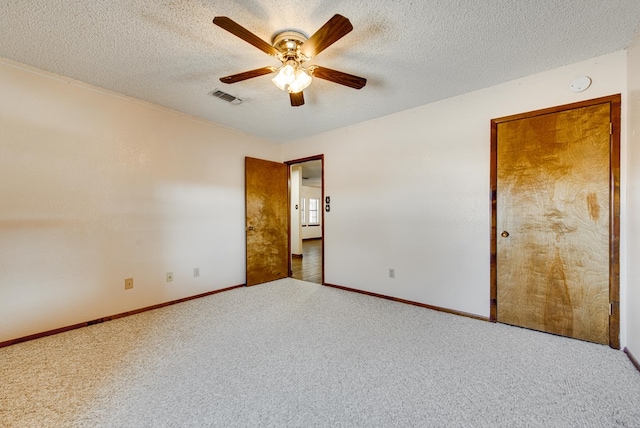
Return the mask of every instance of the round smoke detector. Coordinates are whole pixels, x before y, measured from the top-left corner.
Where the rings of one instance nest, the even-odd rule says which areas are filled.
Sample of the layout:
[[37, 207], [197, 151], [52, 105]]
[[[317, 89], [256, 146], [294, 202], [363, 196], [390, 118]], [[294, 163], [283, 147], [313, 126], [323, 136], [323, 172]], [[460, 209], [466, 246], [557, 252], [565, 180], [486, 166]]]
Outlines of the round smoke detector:
[[572, 91], [577, 93], [582, 92], [589, 88], [592, 82], [591, 78], [587, 76], [576, 77], [571, 83], [570, 86], [571, 91]]

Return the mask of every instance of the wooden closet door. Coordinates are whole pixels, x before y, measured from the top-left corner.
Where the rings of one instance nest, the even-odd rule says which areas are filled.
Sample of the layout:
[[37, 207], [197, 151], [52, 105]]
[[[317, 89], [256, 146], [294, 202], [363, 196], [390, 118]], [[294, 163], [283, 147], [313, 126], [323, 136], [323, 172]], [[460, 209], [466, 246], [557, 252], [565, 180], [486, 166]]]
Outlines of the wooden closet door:
[[497, 174], [496, 243], [497, 321], [509, 324], [604, 344], [609, 343], [610, 218], [611, 108], [609, 103], [595, 105], [501, 122], [497, 124]]

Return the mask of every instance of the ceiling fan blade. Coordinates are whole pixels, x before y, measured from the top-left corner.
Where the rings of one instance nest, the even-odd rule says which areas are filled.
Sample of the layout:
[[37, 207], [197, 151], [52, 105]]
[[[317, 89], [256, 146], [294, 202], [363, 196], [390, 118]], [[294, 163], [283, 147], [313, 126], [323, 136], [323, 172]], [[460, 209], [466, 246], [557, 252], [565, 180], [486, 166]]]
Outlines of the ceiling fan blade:
[[224, 29], [261, 50], [271, 56], [275, 57], [280, 53], [277, 49], [231, 19], [224, 16], [218, 16], [213, 19], [213, 23]]
[[319, 66], [311, 66], [309, 69], [313, 77], [315, 77], [326, 80], [343, 85], [356, 89], [360, 89], [365, 86], [367, 81], [365, 78], [357, 76], [331, 69]]
[[301, 52], [306, 56], [310, 58], [315, 56], [344, 36], [353, 30], [353, 26], [347, 18], [341, 15], [336, 14], [307, 40], [301, 47]]
[[301, 90], [300, 92], [294, 93], [289, 93], [290, 96], [291, 106], [295, 107], [304, 105], [304, 98], [303, 93]]
[[224, 83], [230, 84], [253, 78], [272, 73], [278, 69], [275, 67], [265, 67], [256, 69], [220, 78], [220, 81]]

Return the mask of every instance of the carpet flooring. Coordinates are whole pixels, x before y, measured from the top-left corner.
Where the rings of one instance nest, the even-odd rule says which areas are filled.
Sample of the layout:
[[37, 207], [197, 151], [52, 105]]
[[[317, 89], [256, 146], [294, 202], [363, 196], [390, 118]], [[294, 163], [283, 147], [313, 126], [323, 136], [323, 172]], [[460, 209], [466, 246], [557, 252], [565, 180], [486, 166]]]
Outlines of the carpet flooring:
[[0, 426], [7, 427], [365, 427], [640, 427], [640, 374], [622, 352], [603, 346], [508, 326], [475, 320], [295, 280], [287, 279], [253, 287], [236, 289], [176, 305], [0, 349]]

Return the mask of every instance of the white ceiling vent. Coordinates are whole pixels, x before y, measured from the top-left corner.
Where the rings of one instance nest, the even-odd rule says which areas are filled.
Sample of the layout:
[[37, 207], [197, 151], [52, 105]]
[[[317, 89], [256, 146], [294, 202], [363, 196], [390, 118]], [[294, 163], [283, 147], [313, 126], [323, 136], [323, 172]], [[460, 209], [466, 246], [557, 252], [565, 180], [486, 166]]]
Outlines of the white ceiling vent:
[[215, 89], [209, 94], [215, 97], [219, 98], [232, 104], [235, 105], [241, 104], [243, 100], [232, 95], [228, 93], [221, 91], [217, 89]]

